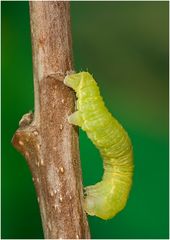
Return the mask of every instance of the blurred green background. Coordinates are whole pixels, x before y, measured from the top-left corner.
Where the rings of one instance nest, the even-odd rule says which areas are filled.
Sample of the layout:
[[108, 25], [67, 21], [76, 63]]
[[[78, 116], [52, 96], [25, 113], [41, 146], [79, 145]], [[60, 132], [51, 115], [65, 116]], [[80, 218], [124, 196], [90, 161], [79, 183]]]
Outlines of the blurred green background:
[[[91, 231], [92, 238], [150, 238], [168, 239], [168, 216], [169, 212], [168, 205], [168, 168], [168, 51], [168, 2], [71, 2], [72, 31], [75, 68], [78, 71], [88, 69], [95, 77], [100, 87], [102, 94], [109, 109], [127, 130], [132, 140], [134, 148], [135, 170], [133, 187], [126, 208], [113, 219], [106, 221], [101, 220], [95, 217], [88, 217]], [[11, 138], [18, 127], [18, 123], [23, 114], [33, 109], [33, 91], [31, 45], [28, 2], [2, 2], [2, 234], [1, 238], [43, 238], [41, 223], [37, 201], [29, 170], [24, 159], [11, 145]], [[84, 133], [80, 130], [80, 146], [84, 185], [93, 184], [102, 177], [102, 162], [98, 152]]]

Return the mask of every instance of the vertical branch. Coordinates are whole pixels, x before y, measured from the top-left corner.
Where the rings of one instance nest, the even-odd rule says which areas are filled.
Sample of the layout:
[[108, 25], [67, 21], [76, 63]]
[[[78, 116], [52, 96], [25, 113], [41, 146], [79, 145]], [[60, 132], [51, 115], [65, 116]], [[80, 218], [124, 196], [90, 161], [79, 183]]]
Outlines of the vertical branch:
[[75, 98], [74, 93], [62, 83], [67, 71], [72, 71], [71, 33], [70, 28], [69, 2], [45, 1], [43, 2], [30, 2], [30, 14], [33, 52], [35, 108], [34, 117], [32, 113], [24, 115], [20, 122], [20, 127], [16, 132], [13, 138], [13, 145], [25, 156], [31, 171], [37, 194], [41, 215], [45, 238], [68, 238], [72, 239], [79, 238], [88, 238], [90, 237], [86, 215], [82, 208], [82, 197], [83, 199], [81, 171], [79, 157], [78, 136], [77, 129], [68, 123], [67, 118], [71, 113], [75, 111], [74, 106]]

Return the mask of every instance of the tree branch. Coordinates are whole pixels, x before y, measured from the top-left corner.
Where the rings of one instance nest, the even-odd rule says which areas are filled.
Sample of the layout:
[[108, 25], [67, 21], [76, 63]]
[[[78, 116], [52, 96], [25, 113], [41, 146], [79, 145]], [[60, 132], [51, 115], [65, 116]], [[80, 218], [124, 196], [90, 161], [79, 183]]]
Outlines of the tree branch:
[[48, 2], [30, 2], [30, 12], [33, 54], [34, 76], [35, 114], [29, 113], [24, 115], [20, 122], [20, 127], [16, 132], [13, 138], [13, 144], [25, 157], [30, 168], [37, 193], [40, 209], [45, 238], [68, 238], [72, 239], [81, 238], [90, 238], [86, 215], [82, 208], [82, 201], [83, 197], [81, 171], [79, 157], [78, 134], [77, 129], [68, 123], [67, 118], [71, 113], [75, 111], [75, 96], [73, 92], [62, 83], [67, 71], [72, 71], [71, 35], [70, 26], [69, 2], [46, 1]]

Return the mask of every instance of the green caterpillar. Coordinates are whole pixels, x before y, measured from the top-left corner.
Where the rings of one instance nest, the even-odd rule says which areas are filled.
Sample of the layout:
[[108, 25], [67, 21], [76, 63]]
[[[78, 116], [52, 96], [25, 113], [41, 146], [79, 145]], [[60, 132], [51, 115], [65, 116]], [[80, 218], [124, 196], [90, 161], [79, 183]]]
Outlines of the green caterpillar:
[[69, 123], [77, 125], [83, 129], [91, 140], [99, 150], [104, 160], [104, 174], [101, 182], [85, 188], [86, 195], [83, 203], [85, 211], [90, 215], [95, 215], [103, 219], [110, 219], [125, 207], [131, 186], [132, 182], [133, 168], [133, 158], [132, 145], [127, 133], [114, 117], [109, 112], [105, 106], [99, 91], [97, 84], [91, 75], [87, 72], [81, 72], [76, 74], [67, 75], [64, 80], [65, 84], [75, 90], [77, 98], [77, 111], [70, 115], [68, 119]]

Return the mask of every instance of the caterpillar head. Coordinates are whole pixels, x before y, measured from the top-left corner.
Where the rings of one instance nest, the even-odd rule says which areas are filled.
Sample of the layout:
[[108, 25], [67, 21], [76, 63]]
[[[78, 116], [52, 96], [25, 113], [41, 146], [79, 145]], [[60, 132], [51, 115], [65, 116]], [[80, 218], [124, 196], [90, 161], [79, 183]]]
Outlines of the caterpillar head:
[[64, 80], [64, 84], [69, 87], [70, 87], [76, 91], [80, 83], [81, 78], [80, 77], [78, 74], [70, 74], [72, 75], [67, 75]]
[[79, 72], [81, 73], [71, 74], [66, 76], [64, 80], [64, 84], [69, 87], [73, 89], [77, 92], [78, 89], [80, 85], [80, 82], [82, 87], [84, 86], [82, 85], [86, 85], [90, 83], [90, 81], [94, 81], [92, 75], [87, 72]]

